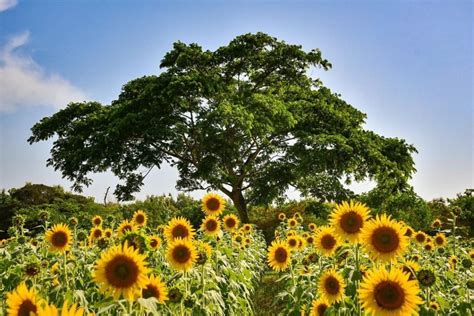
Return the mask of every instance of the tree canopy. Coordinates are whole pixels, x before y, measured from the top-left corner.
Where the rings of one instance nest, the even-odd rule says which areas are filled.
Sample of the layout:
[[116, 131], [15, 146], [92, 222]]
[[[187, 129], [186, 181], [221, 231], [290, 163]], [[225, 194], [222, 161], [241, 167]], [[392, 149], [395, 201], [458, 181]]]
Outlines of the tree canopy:
[[178, 190], [218, 189], [232, 200], [243, 221], [248, 221], [247, 204], [268, 204], [284, 194], [290, 186], [323, 200], [340, 200], [352, 194], [345, 184], [366, 179], [376, 180], [379, 184], [394, 190], [403, 188], [415, 169], [411, 154], [417, 150], [402, 139], [384, 137], [363, 128], [366, 115], [349, 104], [308, 73], [317, 69], [328, 70], [331, 66], [318, 49], [306, 51], [299, 45], [292, 45], [263, 33], [241, 35], [214, 51], [205, 50], [196, 44], [175, 43], [161, 61], [162, 72], [158, 75], [145, 76], [126, 83], [117, 99], [107, 106], [96, 102], [76, 102], [33, 125], [30, 144], [56, 136], [48, 163], [74, 183], [72, 189], [81, 190], [82, 186], [91, 184], [90, 174], [110, 170], [123, 181], [114, 190], [120, 200], [133, 199], [132, 194], [140, 189], [147, 174], [155, 167], [160, 168], [165, 161], [179, 170]]

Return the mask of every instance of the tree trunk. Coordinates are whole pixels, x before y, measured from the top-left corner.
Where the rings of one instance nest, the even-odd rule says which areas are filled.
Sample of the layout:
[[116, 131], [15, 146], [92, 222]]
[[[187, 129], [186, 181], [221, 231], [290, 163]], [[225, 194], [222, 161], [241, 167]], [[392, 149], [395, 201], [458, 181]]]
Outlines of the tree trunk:
[[232, 191], [232, 195], [231, 200], [232, 198], [233, 203], [237, 210], [239, 214], [240, 219], [242, 223], [249, 223], [249, 219], [247, 209], [247, 204], [243, 195], [241, 191], [237, 191]]

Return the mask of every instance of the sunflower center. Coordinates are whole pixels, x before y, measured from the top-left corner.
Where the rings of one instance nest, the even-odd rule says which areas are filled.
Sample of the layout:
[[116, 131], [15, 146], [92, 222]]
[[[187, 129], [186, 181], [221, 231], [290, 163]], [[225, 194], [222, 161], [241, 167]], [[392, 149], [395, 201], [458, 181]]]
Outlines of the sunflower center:
[[108, 282], [113, 286], [117, 288], [127, 288], [133, 285], [137, 281], [139, 273], [139, 268], [135, 261], [128, 257], [124, 255], [116, 255], [107, 265], [105, 269], [106, 278]]
[[413, 231], [411, 229], [407, 228], [405, 234], [405, 236], [410, 237], [412, 236]]
[[314, 240], [314, 238], [313, 237], [309, 237], [308, 236], [307, 241], [309, 244], [313, 244]]
[[151, 247], [155, 248], [156, 247], [158, 246], [158, 241], [156, 239], [152, 239], [150, 243]]
[[231, 228], [235, 227], [236, 223], [235, 219], [233, 218], [228, 218], [226, 221], [226, 226], [229, 228]]
[[123, 226], [122, 230], [124, 233], [128, 231], [131, 231], [132, 230], [132, 226], [128, 224], [124, 226]]
[[435, 241], [438, 245], [442, 245], [444, 241], [444, 240], [443, 238], [438, 236], [438, 237], [435, 238]]
[[184, 245], [178, 245], [180, 246], [176, 246], [173, 251], [173, 256], [174, 260], [182, 264], [188, 262], [191, 257], [191, 253], [188, 247]]
[[290, 220], [290, 224], [289, 222], [290, 226], [295, 226], [296, 225], [296, 221], [294, 220]]
[[390, 227], [380, 227], [375, 230], [372, 235], [372, 244], [377, 251], [384, 253], [389, 253], [395, 251], [399, 247], [400, 241], [398, 235], [394, 229]]
[[282, 263], [286, 262], [286, 261], [288, 257], [288, 253], [286, 249], [282, 247], [276, 249], [274, 257], [277, 262]]
[[211, 198], [206, 201], [206, 207], [211, 211], [217, 211], [219, 209], [220, 205], [220, 203], [218, 199], [216, 198]]
[[217, 221], [216, 221], [212, 219], [211, 219], [207, 221], [206, 222], [206, 230], [211, 231], [211, 232], [216, 230], [218, 226], [218, 225]]
[[416, 240], [419, 242], [424, 242], [425, 240], [425, 236], [422, 234], [417, 234], [416, 236]]
[[57, 247], [63, 247], [67, 244], [68, 240], [68, 237], [66, 233], [62, 231], [58, 231], [54, 233], [52, 237], [52, 244]]
[[30, 312], [36, 314], [37, 310], [37, 308], [36, 306], [31, 300], [27, 299], [23, 301], [19, 307], [18, 311], [18, 315], [21, 316], [30, 316]]
[[140, 214], [138, 214], [135, 219], [138, 224], [143, 224], [145, 222], [145, 218], [144, 215]]
[[318, 314], [316, 315], [322, 315], [320, 316], [324, 315], [328, 307], [326, 304], [322, 303], [317, 306], [317, 312]]
[[339, 293], [340, 287], [339, 281], [334, 277], [332, 276], [330, 276], [326, 278], [324, 285], [326, 292], [330, 294], [331, 295], [335, 295]]
[[363, 226], [363, 219], [357, 212], [353, 211], [346, 212], [348, 213], [343, 214], [340, 221], [340, 225], [343, 230], [347, 233], [350, 234], [354, 234], [360, 232], [360, 231]]
[[375, 287], [374, 293], [374, 297], [376, 301], [379, 306], [385, 309], [392, 310], [398, 309], [404, 304], [405, 300], [405, 294], [403, 290], [399, 284], [395, 282], [389, 281], [383, 281]]
[[142, 290], [142, 297], [146, 299], [147, 298], [154, 297], [158, 299], [159, 299], [160, 295], [159, 289], [154, 286], [149, 284], [147, 287]]
[[288, 242], [288, 244], [292, 247], [296, 247], [297, 243], [298, 242], [294, 239], [290, 239]]
[[101, 219], [97, 218], [95, 219], [94, 220], [94, 224], [98, 226], [99, 225], [101, 224]]
[[246, 225], [245, 228], [246, 231], [250, 231], [251, 227], [252, 226]]
[[112, 233], [108, 231], [105, 233], [106, 237], [110, 238], [112, 234], [110, 234]]
[[336, 241], [335, 237], [329, 234], [325, 234], [321, 239], [321, 244], [324, 249], [330, 250], [334, 248], [336, 244]]
[[188, 237], [189, 233], [187, 227], [181, 224], [179, 224], [175, 226], [172, 231], [172, 234], [174, 238], [184, 238]]
[[97, 229], [98, 230], [94, 230], [94, 237], [97, 238], [101, 237], [102, 235], [102, 231]]

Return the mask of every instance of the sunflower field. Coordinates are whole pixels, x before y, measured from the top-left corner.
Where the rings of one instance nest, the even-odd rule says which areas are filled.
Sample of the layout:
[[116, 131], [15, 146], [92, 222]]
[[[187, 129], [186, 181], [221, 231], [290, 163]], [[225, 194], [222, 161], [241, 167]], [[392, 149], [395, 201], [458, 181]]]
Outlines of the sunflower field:
[[397, 221], [384, 214], [371, 217], [370, 211], [364, 204], [350, 201], [337, 205], [330, 215], [328, 225], [319, 227], [313, 223], [304, 223], [300, 213], [288, 219], [284, 213], [278, 215], [281, 222], [275, 234], [275, 239], [268, 249], [268, 263], [278, 276], [277, 287], [281, 289], [275, 302], [279, 305], [283, 315], [379, 315], [383, 316], [400, 315], [472, 315], [474, 286], [472, 262], [474, 255], [471, 240], [461, 240], [455, 233], [456, 215], [451, 219], [452, 235], [448, 237], [440, 231], [441, 224], [440, 220], [435, 220], [432, 225], [435, 236], [430, 236], [421, 231], [415, 231], [405, 223]]
[[252, 297], [259, 280], [266, 268], [264, 237], [250, 224], [239, 225], [237, 216], [230, 214], [222, 217], [225, 202], [220, 196], [210, 193], [203, 198], [203, 210], [206, 215], [199, 230], [194, 229], [188, 220], [182, 217], [174, 218], [160, 227], [148, 227], [146, 211], [137, 210], [132, 218], [116, 223], [113, 218], [104, 219], [98, 216], [91, 218], [93, 228], [89, 231], [78, 229], [78, 220], [72, 217], [68, 223], [49, 223], [46, 218], [43, 222], [44, 233], [32, 238], [27, 236], [22, 217], [15, 218], [15, 237], [0, 242], [0, 314], [15, 315], [246, 315], [253, 314]]
[[[326, 225], [305, 222], [299, 212], [289, 217], [284, 213], [278, 214], [279, 225], [275, 232], [274, 240], [268, 246], [259, 228], [251, 224], [241, 224], [237, 216], [223, 213], [226, 201], [217, 194], [209, 193], [202, 198], [202, 210], [205, 215], [199, 228], [195, 227], [185, 217], [175, 217], [163, 225], [151, 228], [146, 211], [136, 210], [131, 219], [117, 220], [112, 216], [90, 218], [92, 228], [86, 232], [75, 217], [64, 223], [51, 223], [43, 213], [41, 233], [32, 237], [24, 226], [24, 220], [21, 216], [15, 217], [14, 236], [0, 242], [0, 315], [282, 315], [472, 315], [474, 284], [472, 262], [474, 255], [471, 239], [464, 240], [456, 236], [456, 214], [447, 224], [435, 219], [430, 234], [412, 229], [409, 225], [384, 214], [372, 215], [367, 205], [354, 201], [344, 202], [334, 207]], [[272, 275], [277, 280], [270, 285], [278, 294], [269, 298], [272, 311], [264, 310], [255, 304], [255, 297], [264, 275]], [[450, 225], [449, 236], [440, 230]]]

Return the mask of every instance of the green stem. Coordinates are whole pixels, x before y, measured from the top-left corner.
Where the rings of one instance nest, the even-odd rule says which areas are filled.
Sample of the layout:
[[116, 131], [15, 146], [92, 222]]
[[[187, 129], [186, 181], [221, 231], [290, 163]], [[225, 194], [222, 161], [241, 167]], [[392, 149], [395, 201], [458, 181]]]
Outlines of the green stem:
[[355, 261], [357, 273], [357, 280], [355, 281], [356, 295], [355, 293], [356, 307], [356, 311], [358, 316], [362, 315], [361, 314], [361, 308], [360, 303], [358, 299], [358, 294], [357, 290], [359, 286], [359, 276], [361, 276], [360, 266], [359, 255], [359, 243], [357, 243], [355, 247]]
[[457, 215], [453, 214], [453, 254], [456, 255], [456, 216]]
[[67, 256], [65, 252], [63, 258], [64, 259], [63, 262], [64, 272], [66, 284], [68, 286], [70, 286], [68, 278], [67, 267]]

